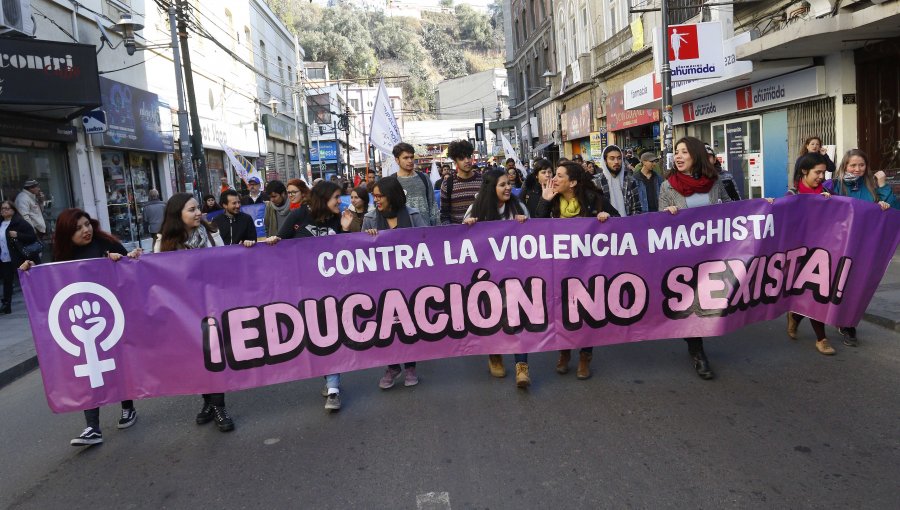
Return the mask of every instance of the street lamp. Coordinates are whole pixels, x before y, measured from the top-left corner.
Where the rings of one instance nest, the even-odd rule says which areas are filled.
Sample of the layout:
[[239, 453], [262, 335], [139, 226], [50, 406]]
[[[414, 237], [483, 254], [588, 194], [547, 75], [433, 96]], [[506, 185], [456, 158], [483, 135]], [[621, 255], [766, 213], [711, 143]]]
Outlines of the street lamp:
[[130, 13], [122, 13], [119, 21], [113, 26], [122, 33], [127, 54], [130, 56], [134, 55], [137, 48], [135, 37], [136, 32], [143, 30], [144, 26], [141, 24], [134, 21]]
[[273, 116], [277, 116], [278, 114], [277, 108], [279, 102], [273, 95], [267, 103], [271, 111]]

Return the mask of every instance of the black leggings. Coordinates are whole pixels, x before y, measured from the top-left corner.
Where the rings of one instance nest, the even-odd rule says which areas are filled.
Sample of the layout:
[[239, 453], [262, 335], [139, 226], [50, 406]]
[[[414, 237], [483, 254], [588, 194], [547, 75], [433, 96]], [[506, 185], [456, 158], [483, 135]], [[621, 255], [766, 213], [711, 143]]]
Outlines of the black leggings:
[[225, 405], [224, 393], [215, 393], [211, 394], [204, 394], [202, 395], [204, 403], [208, 403], [214, 406], [220, 407], [224, 407]]
[[11, 303], [13, 290], [13, 284], [15, 276], [15, 267], [13, 262], [0, 262], [0, 276], [2, 276], [3, 284], [3, 288], [2, 303], [5, 305]]
[[[99, 408], [95, 408], [91, 409], [88, 409], [84, 411], [87, 426], [95, 429], [96, 430], [100, 430], [99, 422], [100, 410]], [[133, 401], [127, 400], [121, 402], [122, 409], [134, 409]]]
[[[401, 371], [401, 365], [399, 364], [393, 364], [388, 366], [390, 370], [398, 372]], [[403, 364], [404, 369], [405, 368], [415, 368], [416, 366], [416, 362], [408, 362]]]
[[[818, 341], [826, 338], [825, 327], [824, 323], [811, 318], [809, 318], [810, 322], [815, 333]], [[805, 316], [792, 312], [791, 313], [794, 320], [799, 324]]]
[[703, 352], [703, 337], [691, 337], [683, 339], [687, 342], [689, 353], [692, 355], [697, 354]]

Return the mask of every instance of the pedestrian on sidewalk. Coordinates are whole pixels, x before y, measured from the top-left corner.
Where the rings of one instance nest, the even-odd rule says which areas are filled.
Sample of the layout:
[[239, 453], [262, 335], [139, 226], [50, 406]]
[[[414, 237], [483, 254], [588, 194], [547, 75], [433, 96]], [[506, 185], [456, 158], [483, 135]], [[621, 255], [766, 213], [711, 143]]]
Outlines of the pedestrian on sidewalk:
[[[557, 165], [556, 176], [542, 187], [542, 198], [538, 205], [535, 217], [544, 218], [570, 218], [583, 217], [594, 218], [603, 223], [611, 217], [620, 217], [619, 213], [603, 195], [582, 165], [573, 161], [566, 161]], [[591, 378], [590, 364], [592, 360], [593, 346], [580, 349], [576, 377], [581, 380]], [[571, 350], [560, 350], [556, 370], [560, 374], [568, 374]]]
[[[891, 187], [886, 181], [886, 174], [882, 171], [874, 172], [870, 166], [868, 156], [862, 151], [858, 149], [851, 149], [844, 156], [831, 181], [825, 182], [825, 189], [830, 191], [834, 194], [876, 203], [884, 211], [891, 208], [900, 210], [900, 202], [894, 194]], [[840, 328], [844, 344], [851, 347], [856, 347], [858, 343], [856, 324]]]
[[[179, 193], [172, 196], [167, 203], [159, 241], [154, 245], [154, 253], [209, 248], [225, 245], [214, 225], [204, 220], [198, 203], [190, 193]], [[220, 431], [227, 432], [234, 429], [234, 422], [226, 410], [224, 393], [202, 394], [203, 405], [196, 417], [196, 424], [201, 425], [214, 421]]]
[[[366, 214], [363, 221], [362, 230], [371, 235], [376, 236], [378, 232], [400, 228], [423, 227], [428, 226], [428, 222], [417, 210], [406, 205], [406, 195], [402, 186], [396, 176], [388, 176], [379, 180], [373, 188], [373, 193], [375, 208]], [[402, 371], [399, 363], [388, 366], [384, 375], [379, 382], [379, 387], [384, 390], [391, 388]], [[405, 371], [404, 386], [415, 386], [419, 381], [416, 371], [416, 362], [406, 362], [403, 367]]]
[[142, 213], [144, 225], [147, 232], [151, 234], [153, 243], [157, 241], [162, 223], [165, 207], [165, 203], [161, 201], [159, 191], [155, 189], [150, 189], [148, 193], [149, 198], [148, 202], [144, 205]]
[[474, 152], [474, 146], [467, 140], [456, 140], [449, 144], [447, 154], [456, 164], [456, 173], [449, 176], [442, 184], [440, 190], [440, 225], [461, 224], [464, 218], [465, 212], [474, 201], [476, 195], [481, 185], [481, 174], [476, 172], [473, 163], [472, 156]]
[[[466, 213], [464, 223], [470, 226], [480, 221], [513, 220], [523, 224], [529, 217], [529, 213], [527, 209], [512, 193], [513, 184], [509, 170], [489, 170], [484, 174], [481, 188], [475, 201]], [[530, 379], [526, 354], [514, 354], [516, 373], [516, 386], [525, 389], [530, 385]], [[489, 369], [492, 376], [502, 378], [506, 375], [501, 355], [492, 353], [489, 357]]]
[[[827, 198], [832, 196], [823, 186], [827, 169], [827, 158], [817, 152], [810, 152], [799, 159], [795, 167], [792, 185], [787, 195], [812, 194], [820, 194]], [[836, 351], [831, 346], [826, 334], [824, 323], [810, 317], [809, 320], [816, 335], [816, 348], [822, 355], [834, 355]], [[797, 340], [799, 324], [805, 316], [792, 312], [787, 313], [787, 334], [792, 339]]]
[[24, 262], [25, 258], [19, 249], [37, 241], [37, 235], [34, 229], [20, 214], [12, 200], [6, 200], [0, 203], [0, 273], [3, 285], [2, 307], [0, 307], [0, 314], [10, 314], [14, 280], [16, 275], [15, 269]]
[[46, 233], [46, 225], [41, 204], [41, 199], [42, 195], [39, 183], [35, 180], [27, 180], [23, 185], [23, 189], [17, 196], [15, 200], [16, 207], [22, 216], [34, 229], [37, 233], [39, 237]]
[[[115, 236], [101, 230], [98, 221], [90, 217], [88, 213], [80, 209], [70, 208], [61, 212], [57, 219], [54, 234], [53, 257], [56, 262], [102, 258], [108, 258], [115, 263], [125, 256], [136, 259], [143, 253], [139, 247], [129, 253]], [[99, 408], [84, 410], [86, 427], [80, 435], [69, 442], [73, 446], [87, 446], [102, 443], [103, 437], [99, 422], [100, 413]], [[135, 423], [137, 416], [132, 400], [121, 401], [121, 414], [116, 427], [122, 429], [131, 427]], [[33, 262], [27, 261], [19, 268], [26, 271], [35, 266]]]
[[[266, 239], [266, 244], [275, 245], [283, 239], [291, 239], [305, 237], [323, 237], [348, 232], [353, 218], [352, 213], [346, 209], [342, 215], [339, 208], [340, 204], [341, 188], [336, 182], [323, 180], [315, 184], [310, 192], [307, 203], [291, 213], [275, 236], [271, 236]], [[326, 375], [322, 394], [326, 399], [324, 409], [331, 412], [336, 412], [340, 410], [342, 405], [340, 393], [340, 373]], [[321, 333], [311, 328], [308, 334], [317, 335]]]
[[[708, 156], [706, 145], [699, 139], [692, 137], [684, 137], [675, 144], [674, 158], [675, 166], [660, 188], [659, 201], [659, 211], [667, 211], [673, 215], [682, 209], [729, 202], [731, 199], [724, 187], [718, 171]], [[714, 375], [703, 347], [703, 338], [699, 337], [685, 338], [694, 369], [699, 377], [705, 380], [713, 379]]]

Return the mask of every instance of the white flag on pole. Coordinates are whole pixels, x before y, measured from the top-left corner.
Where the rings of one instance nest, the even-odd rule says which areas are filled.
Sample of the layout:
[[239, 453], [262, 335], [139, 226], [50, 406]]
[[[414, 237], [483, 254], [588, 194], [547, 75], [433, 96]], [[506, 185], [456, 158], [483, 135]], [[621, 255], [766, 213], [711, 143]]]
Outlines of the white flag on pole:
[[500, 133], [502, 145], [504, 150], [505, 155], [507, 159], [511, 158], [514, 159], [516, 167], [524, 174], [525, 172], [525, 168], [511, 144], [505, 136], [501, 131]]
[[379, 149], [385, 157], [382, 170], [383, 175], [391, 175], [397, 171], [398, 167], [392, 155], [393, 147], [402, 141], [400, 130], [395, 116], [392, 110], [391, 103], [383, 79], [380, 83], [375, 103], [373, 109], [369, 138], [370, 143]]
[[434, 184], [439, 180], [441, 176], [439, 167], [437, 161], [433, 161], [431, 167], [430, 176], [432, 184]]
[[222, 149], [226, 154], [234, 170], [242, 180], [246, 183], [250, 177], [257, 177], [262, 182], [262, 177], [259, 171], [247, 160], [241, 156], [236, 154], [232, 148], [220, 141], [220, 145]]

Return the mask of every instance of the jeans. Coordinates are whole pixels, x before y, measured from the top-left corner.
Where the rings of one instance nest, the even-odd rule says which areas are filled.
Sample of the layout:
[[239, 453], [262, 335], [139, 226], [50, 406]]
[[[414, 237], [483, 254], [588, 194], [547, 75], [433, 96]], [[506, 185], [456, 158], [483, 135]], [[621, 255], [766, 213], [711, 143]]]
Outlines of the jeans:
[[340, 374], [333, 374], [325, 376], [326, 386], [331, 394], [331, 389], [339, 389], [340, 385]]
[[[87, 426], [99, 431], [100, 430], [99, 419], [100, 412], [99, 408], [94, 408], [92, 409], [88, 409], [84, 411], [84, 414], [86, 421]], [[133, 401], [129, 400], [121, 402], [122, 409], [134, 409]]]
[[[394, 365], [389, 365], [389, 369], [390, 369], [397, 372], [401, 371], [401, 366], [398, 364], [392, 364]], [[415, 368], [416, 366], [416, 362], [409, 362], [403, 364], [404, 369], [405, 368]]]

